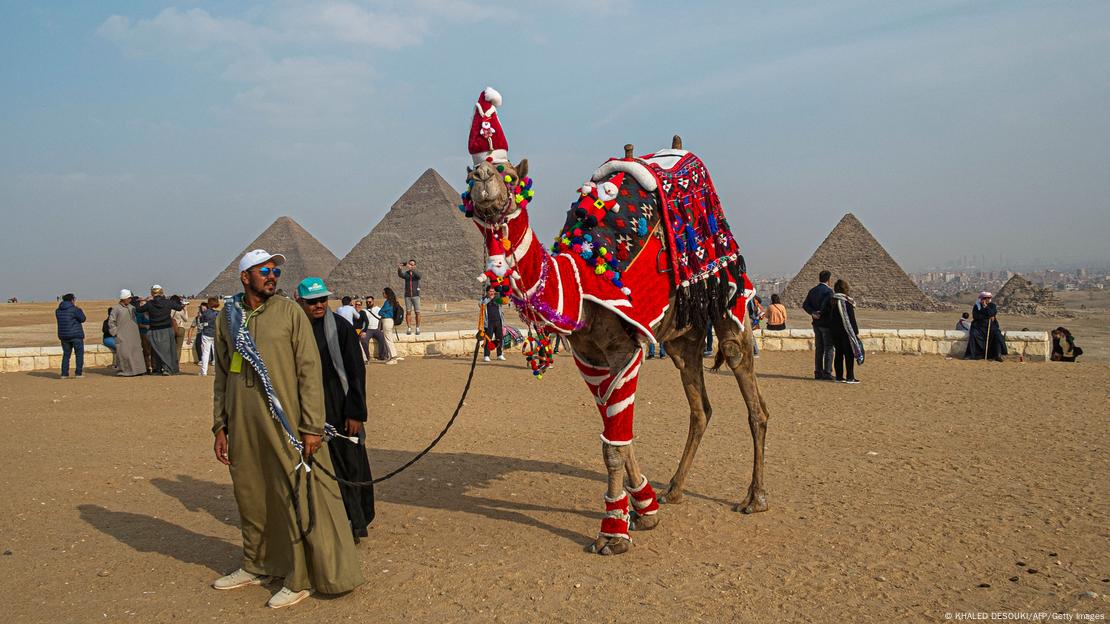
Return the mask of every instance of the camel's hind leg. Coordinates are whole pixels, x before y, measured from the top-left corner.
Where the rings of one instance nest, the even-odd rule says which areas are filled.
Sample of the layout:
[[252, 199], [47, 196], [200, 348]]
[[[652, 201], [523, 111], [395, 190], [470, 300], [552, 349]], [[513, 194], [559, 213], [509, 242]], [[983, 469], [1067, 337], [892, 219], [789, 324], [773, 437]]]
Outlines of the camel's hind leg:
[[767, 495], [763, 485], [764, 454], [768, 415], [765, 403], [760, 394], [754, 368], [753, 342], [754, 338], [747, 318], [742, 328], [738, 329], [731, 320], [723, 319], [715, 323], [722, 355], [718, 357], [717, 366], [721, 363], [722, 358], [732, 371], [738, 383], [748, 411], [748, 420], [754, 447], [752, 478], [747, 495], [744, 500], [732, 508], [736, 511], [748, 514], [767, 510]]
[[711, 418], [712, 411], [705, 388], [703, 369], [703, 353], [705, 345], [705, 331], [689, 331], [665, 344], [668, 354], [680, 372], [684, 391], [690, 408], [688, 436], [679, 464], [666, 492], [658, 498], [661, 503], [677, 504], [683, 502], [684, 492], [684, 485], [701, 440]]

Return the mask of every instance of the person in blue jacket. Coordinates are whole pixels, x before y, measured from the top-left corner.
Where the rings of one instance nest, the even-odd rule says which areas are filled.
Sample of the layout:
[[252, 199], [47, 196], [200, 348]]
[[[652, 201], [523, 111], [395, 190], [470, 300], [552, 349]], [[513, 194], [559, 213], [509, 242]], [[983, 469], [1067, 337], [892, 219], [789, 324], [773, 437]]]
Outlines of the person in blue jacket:
[[75, 378], [83, 378], [83, 369], [84, 333], [82, 324], [87, 320], [84, 312], [75, 303], [76, 299], [74, 293], [67, 293], [62, 298], [61, 302], [55, 312], [57, 324], [57, 335], [63, 349], [60, 378], [69, 379], [70, 358], [72, 354], [76, 354], [75, 371]]

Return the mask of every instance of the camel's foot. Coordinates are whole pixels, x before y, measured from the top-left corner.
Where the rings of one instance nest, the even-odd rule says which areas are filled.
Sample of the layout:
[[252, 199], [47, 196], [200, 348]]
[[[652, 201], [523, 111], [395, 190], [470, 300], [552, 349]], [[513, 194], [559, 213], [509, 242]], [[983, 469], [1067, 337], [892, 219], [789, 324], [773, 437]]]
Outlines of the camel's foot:
[[600, 530], [597, 538], [588, 548], [588, 552], [605, 555], [620, 554], [628, 551], [631, 546], [631, 539], [628, 533], [630, 524], [629, 503], [630, 498], [627, 493], [622, 491], [615, 500], [606, 495], [604, 498], [606, 510], [605, 515], [602, 519]]
[[746, 514], [749, 514], [766, 511], [768, 508], [766, 497], [766, 492], [762, 490], [754, 490], [750, 489], [746, 499], [733, 507], [733, 511]]
[[588, 546], [587, 551], [594, 554], [607, 555], [615, 555], [622, 554], [630, 550], [632, 546], [631, 540], [623, 537], [611, 537], [599, 535], [597, 539]]
[[675, 505], [683, 503], [685, 500], [684, 493], [679, 490], [669, 489], [657, 497], [660, 504], [668, 504]]
[[640, 516], [639, 515], [633, 516], [630, 526], [631, 530], [644, 531], [651, 530], [657, 527], [659, 523], [659, 518], [657, 514]]

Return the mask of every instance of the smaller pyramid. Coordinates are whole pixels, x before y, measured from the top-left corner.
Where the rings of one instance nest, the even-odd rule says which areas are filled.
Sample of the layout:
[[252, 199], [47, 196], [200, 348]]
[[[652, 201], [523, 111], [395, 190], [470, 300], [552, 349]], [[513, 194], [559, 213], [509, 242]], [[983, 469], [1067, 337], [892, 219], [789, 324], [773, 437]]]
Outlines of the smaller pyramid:
[[1066, 316], [1067, 314], [1060, 303], [1055, 297], [1052, 289], [1037, 287], [1021, 275], [1013, 275], [995, 295], [994, 301], [1000, 312], [1028, 316]]
[[944, 309], [920, 289], [859, 220], [851, 213], [846, 213], [786, 288], [783, 297], [785, 304], [800, 308], [810, 288], [817, 284], [820, 271], [830, 270], [834, 284], [837, 279], [848, 280], [852, 298], [859, 306], [874, 309], [930, 311]]
[[324, 277], [338, 264], [338, 258], [298, 223], [288, 216], [280, 217], [233, 258], [227, 267], [199, 293], [205, 296], [227, 296], [243, 291], [238, 269], [239, 260], [248, 250], [263, 249], [271, 253], [284, 255], [286, 259], [278, 286], [288, 294], [292, 294], [296, 286], [303, 278], [310, 276]]
[[483, 239], [474, 224], [457, 209], [459, 194], [434, 170], [429, 168], [403, 193], [377, 225], [338, 263], [327, 279], [329, 289], [339, 294], [379, 296], [385, 286], [393, 287], [399, 297], [403, 295], [403, 282], [397, 275], [398, 264], [412, 258], [417, 261], [417, 270], [421, 275], [421, 297], [438, 301], [454, 301], [477, 298], [482, 291], [475, 278], [482, 273], [486, 257]]

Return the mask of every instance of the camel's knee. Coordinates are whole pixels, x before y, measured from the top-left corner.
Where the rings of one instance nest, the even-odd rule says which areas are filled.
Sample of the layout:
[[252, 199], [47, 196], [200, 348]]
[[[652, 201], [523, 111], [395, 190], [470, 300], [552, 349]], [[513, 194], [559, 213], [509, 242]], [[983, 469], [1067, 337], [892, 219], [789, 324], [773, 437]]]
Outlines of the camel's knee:
[[748, 417], [750, 425], [754, 427], [766, 427], [769, 416], [758, 402], [748, 403]]
[[623, 450], [626, 447], [611, 445], [613, 444], [603, 443], [603, 455], [606, 467], [610, 473], [624, 468], [625, 462], [625, 456]]

